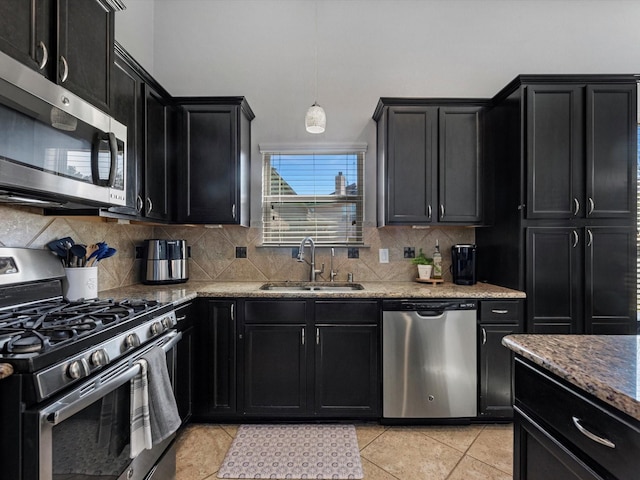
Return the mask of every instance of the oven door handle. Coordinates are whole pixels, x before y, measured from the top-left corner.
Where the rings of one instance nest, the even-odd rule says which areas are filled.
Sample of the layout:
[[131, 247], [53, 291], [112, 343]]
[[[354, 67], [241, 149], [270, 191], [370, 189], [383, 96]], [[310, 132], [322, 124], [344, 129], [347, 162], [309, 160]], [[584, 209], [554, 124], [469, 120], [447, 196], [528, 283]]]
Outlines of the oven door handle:
[[101, 373], [94, 379], [79, 386], [58, 401], [40, 411], [40, 418], [51, 424], [56, 425], [76, 414], [96, 401], [133, 379], [140, 372], [140, 365], [136, 362], [155, 346], [160, 346], [166, 354], [179, 342], [183, 333], [173, 330], [162, 337], [162, 342], [154, 342], [144, 349], [137, 355]]

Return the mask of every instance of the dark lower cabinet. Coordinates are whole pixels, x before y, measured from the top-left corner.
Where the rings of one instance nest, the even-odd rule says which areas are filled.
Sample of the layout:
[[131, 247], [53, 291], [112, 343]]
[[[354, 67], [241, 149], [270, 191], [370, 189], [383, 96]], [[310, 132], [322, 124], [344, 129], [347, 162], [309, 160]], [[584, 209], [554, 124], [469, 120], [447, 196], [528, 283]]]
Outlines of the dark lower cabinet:
[[235, 314], [236, 300], [205, 300], [198, 302], [197, 318], [194, 324], [194, 395], [193, 414], [196, 420], [205, 420], [217, 418], [221, 416], [230, 416], [236, 414], [236, 321]]
[[319, 415], [356, 417], [375, 416], [379, 413], [378, 362], [378, 326], [374, 325], [326, 325], [316, 326], [315, 364], [315, 412]]
[[640, 422], [543, 368], [516, 355], [514, 372], [515, 396], [514, 435], [514, 480], [581, 479], [631, 480], [637, 478], [640, 465], [638, 454], [640, 450]]
[[483, 419], [498, 418], [511, 418], [513, 414], [513, 393], [512, 382], [513, 362], [511, 351], [502, 345], [502, 338], [507, 335], [523, 332], [524, 318], [524, 300], [482, 300], [480, 304], [479, 325], [479, 389], [478, 415]]
[[514, 463], [514, 480], [549, 480], [553, 479], [572, 480], [603, 480], [603, 478], [595, 473], [548, 432], [520, 412], [516, 410], [514, 425], [514, 448], [516, 459]]
[[241, 346], [243, 364], [239, 376], [242, 387], [242, 410], [245, 415], [273, 417], [296, 416], [301, 417], [350, 418], [377, 417], [380, 411], [379, 340], [378, 301], [335, 301], [306, 299], [302, 300], [244, 300]]
[[244, 385], [244, 413], [258, 415], [301, 415], [307, 413], [307, 374], [305, 324], [293, 325], [244, 325], [244, 367], [243, 371]]

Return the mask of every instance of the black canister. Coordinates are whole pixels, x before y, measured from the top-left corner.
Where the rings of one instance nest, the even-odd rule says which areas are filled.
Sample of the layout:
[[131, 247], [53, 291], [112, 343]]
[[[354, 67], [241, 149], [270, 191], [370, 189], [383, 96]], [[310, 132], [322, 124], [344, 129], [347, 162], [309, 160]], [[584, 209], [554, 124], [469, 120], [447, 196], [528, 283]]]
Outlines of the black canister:
[[452, 245], [452, 257], [451, 272], [453, 276], [453, 283], [460, 285], [472, 285], [476, 283], [476, 245], [469, 244]]

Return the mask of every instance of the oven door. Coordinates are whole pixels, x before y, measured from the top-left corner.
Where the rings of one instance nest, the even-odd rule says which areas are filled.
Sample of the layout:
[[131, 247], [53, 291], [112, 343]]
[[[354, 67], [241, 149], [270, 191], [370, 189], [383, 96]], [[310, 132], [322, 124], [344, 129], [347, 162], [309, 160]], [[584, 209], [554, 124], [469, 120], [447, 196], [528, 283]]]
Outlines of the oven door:
[[129, 357], [108, 368], [47, 405], [26, 412], [24, 434], [25, 449], [24, 480], [140, 480], [144, 479], [173, 440], [174, 434], [151, 449], [145, 450], [134, 459], [129, 459], [130, 417], [130, 381], [139, 371], [139, 366], [134, 362], [155, 346], [161, 346], [169, 358], [168, 364], [172, 364], [176, 346], [182, 335], [179, 331], [170, 331], [137, 351]]

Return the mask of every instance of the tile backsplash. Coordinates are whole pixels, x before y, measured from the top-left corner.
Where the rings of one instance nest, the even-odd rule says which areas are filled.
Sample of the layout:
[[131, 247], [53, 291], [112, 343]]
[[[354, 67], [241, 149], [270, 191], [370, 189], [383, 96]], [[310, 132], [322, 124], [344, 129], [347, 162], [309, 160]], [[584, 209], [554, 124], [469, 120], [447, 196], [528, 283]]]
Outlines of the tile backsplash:
[[[15, 247], [44, 248], [49, 241], [69, 236], [79, 243], [89, 244], [104, 241], [119, 251], [116, 255], [99, 263], [99, 291], [139, 283], [141, 260], [135, 258], [135, 246], [142, 244], [144, 239], [153, 238], [185, 239], [191, 247], [190, 280], [245, 281], [307, 280], [310, 266], [292, 259], [292, 248], [276, 247], [261, 247], [261, 228], [228, 226], [221, 228], [176, 225], [164, 226], [120, 223], [92, 217], [57, 217], [43, 216], [26, 207], [0, 206], [0, 245]], [[357, 248], [357, 258], [349, 258], [347, 248], [336, 248], [332, 266], [338, 273], [335, 281], [346, 281], [348, 273], [353, 273], [354, 281], [410, 281], [417, 276], [416, 268], [404, 255], [404, 247], [414, 247], [416, 254], [420, 248], [430, 257], [438, 239], [443, 257], [444, 280], [452, 281], [449, 271], [451, 246], [460, 243], [475, 243], [474, 228], [458, 227], [417, 228], [405, 227], [366, 227], [365, 232], [365, 246]], [[330, 268], [330, 248], [318, 247], [316, 251], [316, 268], [325, 263], [324, 272], [318, 280], [328, 280]], [[388, 249], [388, 263], [379, 263], [380, 248]], [[246, 257], [237, 254], [238, 250], [246, 253]]]

